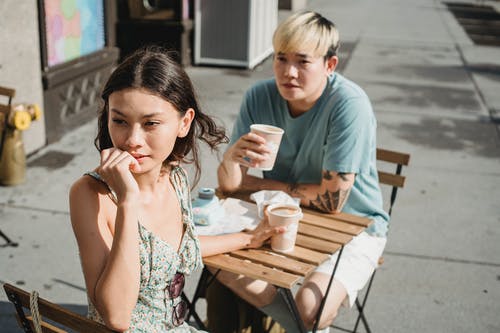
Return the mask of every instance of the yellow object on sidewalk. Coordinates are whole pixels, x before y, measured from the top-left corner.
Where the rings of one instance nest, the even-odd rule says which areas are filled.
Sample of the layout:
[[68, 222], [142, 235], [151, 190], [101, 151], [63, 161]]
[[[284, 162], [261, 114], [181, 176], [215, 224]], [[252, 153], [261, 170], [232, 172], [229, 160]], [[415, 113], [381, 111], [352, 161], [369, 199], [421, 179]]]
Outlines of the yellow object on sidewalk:
[[4, 136], [1, 153], [0, 162], [0, 184], [10, 186], [20, 184], [25, 182], [26, 170], [26, 159], [24, 150], [24, 146], [22, 138], [22, 131], [15, 129], [13, 130], [7, 130]]
[[0, 87], [0, 95], [8, 96], [9, 100], [8, 105], [4, 105], [0, 104], [0, 185], [16, 185], [25, 182], [26, 174], [26, 159], [23, 140], [22, 139], [22, 131], [28, 129], [32, 121], [40, 119], [42, 113], [40, 107], [36, 104], [24, 104], [11, 105], [12, 98], [15, 94], [15, 90], [8, 88]]
[[24, 110], [21, 110], [17, 111], [17, 110], [13, 112], [12, 120], [10, 125], [14, 127], [15, 129], [20, 130], [24, 130], [28, 129], [31, 123], [31, 116], [28, 112]]

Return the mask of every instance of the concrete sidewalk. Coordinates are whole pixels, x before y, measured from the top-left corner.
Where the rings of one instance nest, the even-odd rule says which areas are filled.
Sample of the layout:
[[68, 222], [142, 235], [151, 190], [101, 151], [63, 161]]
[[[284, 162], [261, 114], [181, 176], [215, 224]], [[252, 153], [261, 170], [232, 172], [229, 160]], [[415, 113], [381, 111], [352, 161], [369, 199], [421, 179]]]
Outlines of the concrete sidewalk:
[[[409, 1], [381, 0], [309, 0], [308, 8], [318, 11], [335, 21], [341, 33], [340, 71], [363, 87], [371, 98], [378, 121], [378, 146], [411, 153], [410, 167], [406, 169], [407, 185], [399, 194], [394, 210], [384, 264], [377, 275], [366, 310], [373, 332], [500, 332], [500, 123], [496, 115], [500, 113], [500, 48], [474, 45], [443, 3], [431, 0]], [[20, 246], [0, 248], [0, 283], [9, 282], [28, 290], [38, 289], [41, 296], [82, 313], [86, 312], [86, 298], [77, 250], [69, 220], [67, 197], [69, 187], [75, 179], [98, 163], [98, 154], [93, 146], [96, 124], [93, 120], [29, 158], [28, 181], [21, 186], [0, 188], [0, 229]], [[237, 113], [244, 91], [258, 80], [272, 75], [270, 58], [253, 70], [212, 67], [188, 67], [205, 111], [216, 116], [230, 129]], [[0, 294], [0, 332], [19, 332], [12, 308], [2, 290]], [[217, 158], [203, 147], [203, 174], [199, 185], [215, 187]], [[343, 310], [338, 323], [346, 323], [352, 320], [348, 312]], [[483, 2], [500, 10], [499, 1]], [[194, 276], [189, 282], [190, 293], [196, 280]], [[281, 18], [291, 13], [280, 10]]]

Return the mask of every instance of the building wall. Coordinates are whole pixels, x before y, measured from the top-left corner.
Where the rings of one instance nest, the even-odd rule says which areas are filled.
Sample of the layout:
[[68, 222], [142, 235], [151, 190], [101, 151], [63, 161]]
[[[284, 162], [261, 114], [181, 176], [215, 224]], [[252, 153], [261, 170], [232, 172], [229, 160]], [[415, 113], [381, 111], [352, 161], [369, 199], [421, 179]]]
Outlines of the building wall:
[[[0, 20], [0, 85], [17, 90], [13, 103], [37, 103], [43, 109], [43, 90], [42, 85], [38, 17], [37, 0], [1, 0], [0, 5], [0, 12], [2, 16]], [[44, 117], [38, 121], [32, 122], [31, 126], [23, 133], [25, 149], [28, 155], [46, 144]]]

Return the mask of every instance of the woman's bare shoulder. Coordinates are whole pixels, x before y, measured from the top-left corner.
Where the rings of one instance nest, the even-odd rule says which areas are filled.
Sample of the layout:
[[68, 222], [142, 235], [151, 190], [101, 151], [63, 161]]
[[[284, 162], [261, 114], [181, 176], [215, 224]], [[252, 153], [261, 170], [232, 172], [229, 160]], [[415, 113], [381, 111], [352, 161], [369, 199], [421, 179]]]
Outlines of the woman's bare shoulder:
[[69, 194], [70, 214], [74, 223], [80, 220], [88, 220], [89, 217], [99, 220], [108, 220], [105, 218], [109, 212], [108, 208], [113, 206], [110, 197], [110, 191], [105, 183], [89, 175], [83, 175], [72, 184]]
[[101, 195], [108, 195], [110, 191], [107, 186], [104, 182], [93, 177], [88, 174], [84, 174], [72, 184], [70, 191], [70, 196], [93, 196], [93, 197]]

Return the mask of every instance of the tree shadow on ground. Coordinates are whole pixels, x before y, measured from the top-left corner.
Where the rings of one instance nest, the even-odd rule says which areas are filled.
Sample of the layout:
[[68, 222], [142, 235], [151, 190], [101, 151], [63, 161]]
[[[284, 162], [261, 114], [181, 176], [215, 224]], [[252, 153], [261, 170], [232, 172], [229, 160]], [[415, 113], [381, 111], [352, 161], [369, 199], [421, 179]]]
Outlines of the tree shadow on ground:
[[395, 76], [400, 78], [413, 79], [425, 79], [433, 82], [450, 83], [455, 83], [466, 82], [470, 80], [469, 75], [463, 66], [449, 66], [435, 65], [435, 66], [427, 64], [423, 66], [406, 64], [394, 65], [387, 66], [380, 66], [377, 70], [377, 74], [383, 77], [388, 76]]
[[378, 86], [384, 86], [398, 91], [389, 96], [373, 100], [374, 104], [393, 105], [400, 105], [430, 109], [434, 108], [439, 109], [446, 109], [468, 114], [476, 114], [482, 110], [477, 96], [475, 90], [469, 89], [451, 87], [435, 86], [397, 82], [392, 83], [386, 82], [371, 82], [369, 83]]
[[77, 155], [69, 153], [60, 151], [48, 151], [41, 155], [36, 157], [28, 162], [28, 167], [42, 167], [49, 170], [54, 170], [62, 168], [69, 164]]
[[464, 151], [480, 156], [488, 158], [500, 158], [500, 143], [495, 125], [486, 118], [483, 120], [473, 120], [430, 117], [422, 117], [419, 124], [414, 123], [384, 124], [380, 124], [380, 127], [386, 128], [396, 133], [397, 136], [405, 141], [435, 150], [441, 150]]

